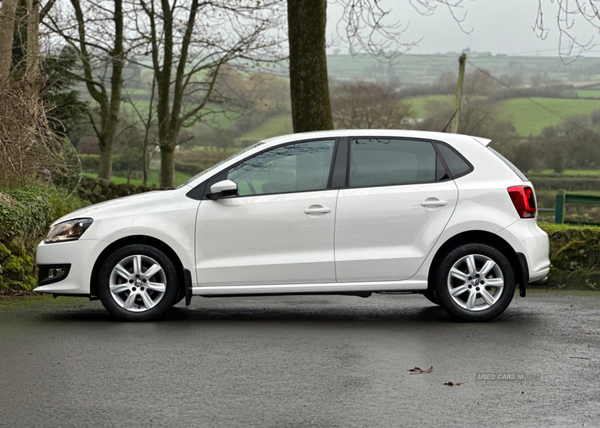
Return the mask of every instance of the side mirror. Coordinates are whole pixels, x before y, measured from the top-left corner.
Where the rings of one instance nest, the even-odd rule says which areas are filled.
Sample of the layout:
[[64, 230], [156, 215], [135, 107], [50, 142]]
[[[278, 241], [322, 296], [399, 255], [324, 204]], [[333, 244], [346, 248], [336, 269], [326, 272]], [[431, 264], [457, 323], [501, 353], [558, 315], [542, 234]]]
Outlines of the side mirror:
[[215, 200], [226, 197], [238, 195], [238, 187], [236, 183], [230, 180], [224, 180], [211, 185], [210, 192], [206, 196], [208, 199]]

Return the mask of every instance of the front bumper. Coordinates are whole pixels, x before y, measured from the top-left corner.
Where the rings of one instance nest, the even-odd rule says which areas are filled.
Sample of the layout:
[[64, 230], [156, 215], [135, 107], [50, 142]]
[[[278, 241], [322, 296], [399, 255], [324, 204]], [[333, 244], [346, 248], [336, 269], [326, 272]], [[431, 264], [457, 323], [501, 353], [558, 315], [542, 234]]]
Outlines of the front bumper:
[[32, 291], [42, 293], [69, 295], [81, 295], [85, 296], [90, 294], [90, 286], [91, 276], [94, 264], [103, 248], [102, 241], [96, 240], [91, 240], [81, 239], [76, 241], [62, 242], [47, 244], [43, 242], [38, 245], [36, 256], [36, 263], [40, 266], [53, 267], [70, 265], [67, 275], [58, 281], [46, 282], [40, 281], [37, 288]]

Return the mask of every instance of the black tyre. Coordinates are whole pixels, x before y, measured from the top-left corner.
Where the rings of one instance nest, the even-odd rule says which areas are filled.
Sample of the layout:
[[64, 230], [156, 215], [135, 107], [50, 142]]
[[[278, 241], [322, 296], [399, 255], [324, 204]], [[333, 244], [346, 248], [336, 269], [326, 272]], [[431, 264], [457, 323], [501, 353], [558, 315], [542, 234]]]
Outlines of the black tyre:
[[435, 293], [441, 306], [450, 314], [461, 319], [471, 321], [480, 321], [489, 320], [501, 314], [509, 305], [513, 298], [516, 285], [512, 268], [506, 256], [496, 249], [490, 246], [482, 244], [468, 244], [457, 248], [446, 255], [442, 260], [435, 275]]
[[163, 252], [149, 245], [135, 244], [126, 246], [116, 251], [107, 258], [99, 273], [99, 296], [105, 308], [118, 318], [130, 321], [145, 321], [153, 319], [163, 314], [174, 305], [179, 294], [177, 274], [172, 262]]

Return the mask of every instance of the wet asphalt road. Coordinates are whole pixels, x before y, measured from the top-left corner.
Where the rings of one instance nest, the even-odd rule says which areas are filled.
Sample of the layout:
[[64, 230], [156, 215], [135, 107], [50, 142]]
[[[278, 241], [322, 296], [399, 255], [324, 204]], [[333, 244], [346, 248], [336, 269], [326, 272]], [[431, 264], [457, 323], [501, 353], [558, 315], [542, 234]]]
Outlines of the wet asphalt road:
[[[516, 296], [506, 313], [494, 322], [475, 324], [456, 322], [421, 296], [374, 296], [367, 299], [339, 296], [307, 296], [212, 299], [194, 298], [190, 308], [176, 308], [160, 323], [118, 323], [105, 312], [100, 303], [68, 298], [0, 311], [0, 427], [286, 427], [392, 427], [399, 426], [502, 427], [600, 426], [600, 293], [533, 292], [525, 300]], [[476, 373], [524, 373], [527, 380], [476, 380]], [[410, 374], [409, 368], [435, 368], [430, 374]], [[444, 386], [449, 381], [461, 386]]]

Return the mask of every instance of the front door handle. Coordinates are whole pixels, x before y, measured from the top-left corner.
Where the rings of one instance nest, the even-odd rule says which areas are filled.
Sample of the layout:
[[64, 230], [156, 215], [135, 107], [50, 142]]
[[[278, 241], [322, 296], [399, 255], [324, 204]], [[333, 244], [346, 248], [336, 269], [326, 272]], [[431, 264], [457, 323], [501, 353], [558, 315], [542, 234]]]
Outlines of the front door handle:
[[438, 207], [446, 206], [448, 203], [447, 201], [436, 199], [438, 198], [429, 198], [427, 199], [421, 203], [422, 206], [427, 208]]
[[320, 205], [311, 205], [310, 207], [304, 210], [305, 214], [311, 215], [316, 214], [324, 214], [329, 213], [331, 212], [331, 208], [324, 207]]

